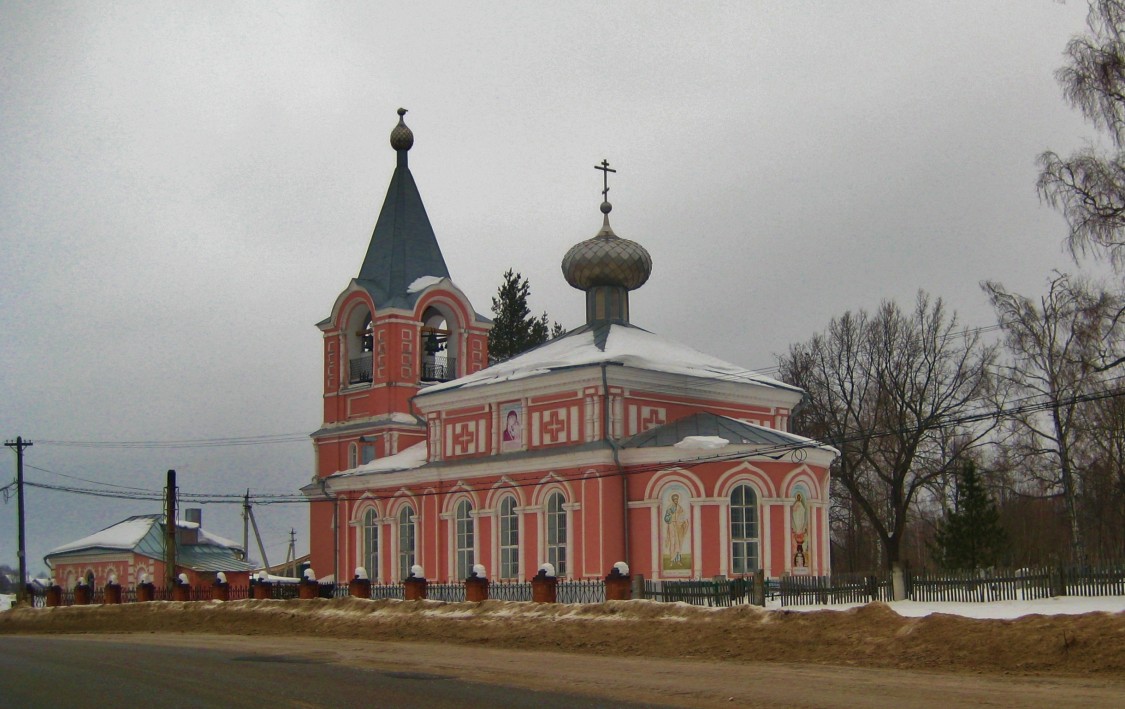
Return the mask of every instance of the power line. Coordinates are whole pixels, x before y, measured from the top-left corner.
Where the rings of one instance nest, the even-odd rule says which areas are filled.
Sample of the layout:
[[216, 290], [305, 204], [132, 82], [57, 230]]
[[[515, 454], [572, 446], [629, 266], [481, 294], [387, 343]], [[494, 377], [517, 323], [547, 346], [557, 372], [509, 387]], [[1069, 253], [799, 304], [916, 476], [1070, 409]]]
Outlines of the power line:
[[37, 443], [61, 447], [84, 448], [147, 449], [166, 449], [212, 447], [224, 447], [254, 445], [265, 445], [283, 443], [306, 442], [310, 439], [307, 432], [294, 433], [268, 434], [252, 436], [200, 439], [190, 439], [163, 441], [90, 441], [51, 439], [41, 439]]
[[[824, 446], [840, 447], [865, 440], [908, 434], [923, 429], [919, 426], [879, 431], [861, 431], [849, 436], [821, 441], [809, 438], [802, 442], [780, 443], [745, 452], [721, 453], [675, 462], [676, 467], [689, 468], [708, 463], [734, 461], [757, 457], [779, 458], [795, 451]], [[1059, 402], [1050, 399], [1043, 401], [1030, 401], [1031, 396], [1019, 401], [1027, 401], [994, 411], [971, 413], [941, 421], [927, 427], [937, 429], [954, 427], [999, 418], [1005, 418], [1048, 410], [1057, 404], [1069, 405], [1125, 396], [1125, 388], [1074, 396]], [[121, 499], [152, 501], [164, 499], [161, 490], [125, 492], [40, 483], [25, 481], [24, 485], [55, 491]], [[311, 499], [300, 493], [250, 495], [256, 505], [289, 504], [303, 504], [321, 502], [332, 502], [338, 498]], [[241, 504], [247, 495], [240, 493], [180, 493], [180, 499], [198, 504]], [[668, 467], [668, 463], [659, 462], [640, 466], [632, 466], [628, 472], [608, 471], [592, 477], [596, 478], [609, 478], [623, 475], [658, 471]], [[541, 475], [537, 472], [525, 474], [535, 478], [509, 484], [506, 488], [521, 488], [541, 484]], [[424, 497], [447, 494], [449, 490], [417, 493], [414, 497]], [[491, 488], [492, 483], [481, 483], [482, 487], [474, 488], [465, 483], [469, 491], [478, 492]], [[394, 493], [384, 496], [376, 495], [368, 499], [384, 500], [392, 498]]]

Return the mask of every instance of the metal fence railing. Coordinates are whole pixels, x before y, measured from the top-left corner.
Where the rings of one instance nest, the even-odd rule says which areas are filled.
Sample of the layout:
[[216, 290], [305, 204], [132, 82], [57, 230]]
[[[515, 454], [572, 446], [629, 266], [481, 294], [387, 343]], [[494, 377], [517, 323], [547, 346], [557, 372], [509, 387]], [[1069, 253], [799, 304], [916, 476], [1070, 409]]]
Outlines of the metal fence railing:
[[497, 600], [519, 602], [530, 602], [532, 599], [532, 587], [530, 582], [526, 581], [504, 580], [492, 580], [489, 585], [489, 598]]
[[[1125, 596], [1125, 562], [1095, 566], [1063, 566], [967, 572], [945, 572], [925, 571], [904, 574], [905, 597], [918, 601], [975, 602], [1037, 599], [1056, 596]], [[751, 603], [765, 604], [768, 599], [777, 598], [782, 606], [890, 601], [894, 596], [890, 573], [874, 574], [837, 574], [830, 576], [786, 576], [776, 579], [758, 579], [756, 591], [754, 577], [726, 579], [643, 580], [643, 598], [666, 602], [683, 602], [699, 606], [722, 607]], [[559, 579], [556, 588], [556, 601], [569, 604], [600, 603], [606, 599], [605, 582], [600, 579]], [[532, 584], [528, 581], [490, 580], [489, 599], [526, 602], [532, 600]], [[428, 583], [427, 597], [438, 602], [465, 602], [465, 583]], [[406, 593], [402, 583], [371, 584], [371, 599], [403, 599]], [[270, 599], [298, 599], [301, 586], [297, 583], [270, 583]], [[348, 584], [320, 584], [318, 596], [327, 599], [349, 596]], [[227, 587], [227, 598], [232, 601], [255, 597], [255, 584]], [[188, 590], [189, 601], [210, 601], [215, 596], [212, 587], [201, 585]], [[31, 603], [36, 608], [46, 607], [47, 588], [31, 587]], [[91, 606], [105, 604], [105, 589], [96, 587], [87, 593]], [[134, 603], [139, 598], [136, 587], [121, 588], [121, 603]], [[62, 606], [75, 605], [76, 589], [60, 590], [59, 599]], [[171, 589], [157, 588], [152, 590], [154, 600], [173, 600]]]

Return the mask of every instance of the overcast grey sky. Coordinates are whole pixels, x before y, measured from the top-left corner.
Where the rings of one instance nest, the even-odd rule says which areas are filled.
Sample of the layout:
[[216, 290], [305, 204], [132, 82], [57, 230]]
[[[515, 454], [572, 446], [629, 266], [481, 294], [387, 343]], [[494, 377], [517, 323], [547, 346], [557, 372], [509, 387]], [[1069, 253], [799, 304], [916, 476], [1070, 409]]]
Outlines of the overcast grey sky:
[[[919, 287], [948, 300], [968, 327], [994, 322], [978, 282], [996, 278], [1017, 291], [1039, 293], [1051, 269], [1076, 270], [1060, 248], [1066, 225], [1035, 196], [1036, 156], [1048, 147], [1064, 154], [1096, 136], [1063, 101], [1053, 76], [1068, 38], [1084, 29], [1086, 3], [1047, 0], [910, 2], [576, 3], [64, 3], [0, 1], [0, 435], [42, 441], [161, 441], [312, 432], [321, 423], [319, 322], [359, 267], [395, 161], [387, 139], [401, 105], [417, 138], [409, 160], [454, 279], [484, 314], [507, 267], [531, 278], [533, 307], [574, 328], [583, 318], [584, 297], [564, 283], [558, 265], [569, 245], [594, 235], [600, 225], [598, 161], [610, 160], [614, 231], [643, 244], [654, 258], [653, 276], [632, 300], [633, 322], [748, 368], [770, 367], [790, 343], [806, 339], [847, 309], [872, 308], [887, 297], [908, 304]], [[39, 442], [27, 452], [28, 481], [92, 487], [88, 481], [157, 490], [174, 467], [184, 492], [296, 491], [313, 473], [311, 444], [296, 435], [290, 442], [257, 446], [138, 449], [69, 447]], [[134, 514], [159, 511], [159, 504], [30, 489], [29, 567], [40, 571], [45, 551]], [[289, 527], [297, 528], [299, 552], [308, 547], [304, 505], [258, 507], [272, 562], [284, 556]], [[237, 506], [208, 505], [205, 527], [241, 539]], [[0, 505], [0, 563], [15, 563], [16, 508]], [[14, 454], [0, 455], [0, 486], [14, 477]]]

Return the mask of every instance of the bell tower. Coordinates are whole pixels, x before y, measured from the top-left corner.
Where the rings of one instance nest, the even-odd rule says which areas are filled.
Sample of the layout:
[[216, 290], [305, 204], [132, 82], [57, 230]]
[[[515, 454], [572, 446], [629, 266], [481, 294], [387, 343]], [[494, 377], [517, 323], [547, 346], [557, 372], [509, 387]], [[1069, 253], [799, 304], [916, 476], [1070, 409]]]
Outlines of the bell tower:
[[413, 413], [412, 398], [424, 387], [478, 371], [487, 365], [487, 335], [492, 322], [475, 312], [465, 294], [453, 283], [407, 160], [415, 138], [404, 119], [406, 109], [398, 109], [399, 123], [392, 129], [389, 142], [396, 155], [395, 167], [359, 273], [337, 298], [328, 317], [317, 325], [323, 336], [323, 425], [312, 436], [317, 453], [316, 472], [319, 479], [401, 451], [426, 439], [426, 425]]

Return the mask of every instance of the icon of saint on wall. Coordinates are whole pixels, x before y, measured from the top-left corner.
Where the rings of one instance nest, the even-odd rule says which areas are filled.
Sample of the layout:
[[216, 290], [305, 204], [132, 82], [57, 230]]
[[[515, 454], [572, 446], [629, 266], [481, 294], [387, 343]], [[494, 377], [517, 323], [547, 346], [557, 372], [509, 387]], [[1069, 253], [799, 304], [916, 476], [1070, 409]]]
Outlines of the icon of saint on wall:
[[691, 520], [689, 502], [690, 494], [681, 484], [668, 487], [662, 496], [661, 514], [663, 543], [662, 558], [662, 571], [691, 573], [692, 561], [690, 550], [690, 528]]
[[799, 488], [795, 493], [790, 512], [790, 530], [792, 538], [793, 555], [792, 560], [792, 569], [794, 573], [809, 573], [809, 510], [807, 500], [807, 493], [803, 488]]

